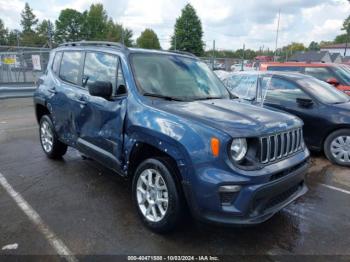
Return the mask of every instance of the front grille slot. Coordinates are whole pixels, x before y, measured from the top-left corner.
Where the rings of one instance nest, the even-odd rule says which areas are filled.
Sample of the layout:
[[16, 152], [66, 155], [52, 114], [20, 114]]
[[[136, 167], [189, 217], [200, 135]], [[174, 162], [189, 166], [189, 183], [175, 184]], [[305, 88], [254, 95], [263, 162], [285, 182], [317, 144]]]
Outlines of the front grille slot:
[[284, 132], [260, 138], [260, 150], [259, 154], [261, 163], [265, 164], [283, 158], [287, 157], [292, 154], [302, 149], [303, 144], [303, 140], [302, 127], [297, 129], [291, 130]]

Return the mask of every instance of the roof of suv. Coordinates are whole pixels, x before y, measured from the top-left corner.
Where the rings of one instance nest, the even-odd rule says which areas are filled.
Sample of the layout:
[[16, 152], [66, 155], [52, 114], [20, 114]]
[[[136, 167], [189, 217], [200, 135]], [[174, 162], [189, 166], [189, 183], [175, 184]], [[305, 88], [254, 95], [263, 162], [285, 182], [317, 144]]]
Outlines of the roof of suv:
[[99, 41], [80, 41], [76, 42], [68, 42], [61, 44], [58, 46], [59, 48], [80, 47], [99, 47], [117, 49], [118, 51], [132, 53], [148, 53], [169, 54], [175, 54], [183, 56], [185, 56], [193, 58], [197, 58], [195, 55], [189, 52], [183, 51], [179, 51], [171, 50], [167, 51], [161, 50], [146, 49], [138, 48], [129, 48], [122, 44], [117, 42]]
[[312, 76], [310, 76], [296, 72], [282, 71], [243, 71], [239, 72], [234, 72], [231, 74], [226, 77], [228, 77], [231, 75], [257, 75], [261, 76], [266, 75], [273, 75], [280, 76], [291, 79], [299, 79], [312, 78]]
[[296, 66], [303, 67], [328, 67], [335, 66], [335, 65], [331, 63], [326, 63], [312, 62], [308, 63], [310, 62], [262, 62], [260, 66], [260, 70], [266, 70], [268, 66], [283, 67], [283, 66], [298, 67]]

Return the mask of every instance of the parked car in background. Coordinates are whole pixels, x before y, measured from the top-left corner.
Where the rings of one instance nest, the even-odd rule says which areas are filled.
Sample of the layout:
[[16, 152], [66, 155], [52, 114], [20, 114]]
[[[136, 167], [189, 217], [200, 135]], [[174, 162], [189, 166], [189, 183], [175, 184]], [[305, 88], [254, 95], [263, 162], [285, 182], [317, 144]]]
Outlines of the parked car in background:
[[323, 151], [329, 160], [339, 165], [350, 166], [350, 98], [346, 95], [325, 82], [317, 79], [313, 77], [297, 73], [275, 72], [263, 72], [248, 72], [232, 73], [222, 79], [224, 83], [233, 94], [250, 103], [260, 106], [290, 113], [299, 117], [304, 121], [304, 129], [303, 127], [305, 141], [309, 148], [314, 150]]
[[350, 73], [344, 69], [341, 64], [323, 63], [315, 63], [293, 62], [285, 62], [281, 63], [277, 62], [270, 62], [268, 63], [263, 63], [259, 66], [261, 71], [283, 71], [298, 72], [304, 74], [309, 75], [326, 82], [334, 86], [338, 89], [350, 95]]
[[68, 146], [73, 147], [123, 176], [132, 179], [132, 194], [135, 207], [144, 224], [154, 231], [163, 232], [173, 229], [182, 219], [187, 206], [198, 219], [227, 224], [254, 224], [263, 222], [307, 191], [303, 176], [308, 166], [309, 152], [304, 143], [302, 135], [302, 121], [294, 116], [237, 102], [206, 64], [194, 56], [184, 53], [128, 48], [118, 43], [84, 42], [65, 43], [51, 52], [48, 68], [40, 80], [34, 98], [42, 149], [49, 158], [59, 158], [65, 154]]

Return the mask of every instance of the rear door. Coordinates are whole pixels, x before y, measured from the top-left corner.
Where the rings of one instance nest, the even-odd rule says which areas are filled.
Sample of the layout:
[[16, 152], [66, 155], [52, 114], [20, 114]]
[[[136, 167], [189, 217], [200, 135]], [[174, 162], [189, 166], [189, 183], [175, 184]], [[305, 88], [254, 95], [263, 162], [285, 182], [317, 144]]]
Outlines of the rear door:
[[[121, 63], [119, 63], [119, 59], [117, 55], [101, 52], [86, 52], [83, 73], [83, 84], [86, 92], [82, 98], [85, 102], [84, 106], [80, 113], [76, 116], [76, 124], [78, 127], [78, 149], [116, 171], [120, 171], [120, 165], [122, 161], [123, 139], [124, 122], [126, 111], [127, 95]], [[96, 81], [107, 81], [113, 84], [113, 95], [107, 99], [101, 97], [91, 96], [88, 91], [89, 86]]]
[[52, 71], [54, 75], [53, 83], [49, 90], [52, 95], [48, 102], [48, 106], [52, 112], [52, 116], [55, 128], [61, 140], [67, 144], [74, 146], [77, 138], [76, 135], [76, 127], [74, 124], [74, 117], [81, 108], [79, 103], [77, 103], [76, 98], [81, 88], [81, 72], [84, 52], [80, 51], [66, 51], [62, 52], [58, 52], [56, 57], [54, 59]]
[[[277, 109], [292, 114], [301, 118], [304, 122], [304, 126], [303, 130], [304, 132], [305, 142], [309, 145], [318, 145], [319, 141], [318, 136], [314, 134], [322, 127], [323, 119], [324, 116], [320, 115], [317, 101], [316, 101], [306, 93], [295, 83], [286, 79], [275, 76], [271, 78], [266, 80], [262, 79], [262, 83], [266, 85], [261, 87], [262, 93], [264, 96], [264, 106], [267, 107]], [[309, 99], [314, 103], [310, 106], [304, 106], [297, 102], [297, 98], [302, 99]]]

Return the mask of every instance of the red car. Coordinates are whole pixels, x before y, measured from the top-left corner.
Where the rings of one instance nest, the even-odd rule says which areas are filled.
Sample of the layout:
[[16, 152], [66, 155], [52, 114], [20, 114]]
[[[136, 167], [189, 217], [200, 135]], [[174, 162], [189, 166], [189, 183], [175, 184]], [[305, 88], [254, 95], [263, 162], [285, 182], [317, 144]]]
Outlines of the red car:
[[316, 63], [294, 62], [270, 62], [266, 63], [262, 63], [260, 66], [260, 71], [289, 71], [298, 72], [309, 75], [333, 85], [333, 86], [349, 95], [350, 95], [350, 71], [346, 69], [344, 65], [339, 64], [325, 63]]

